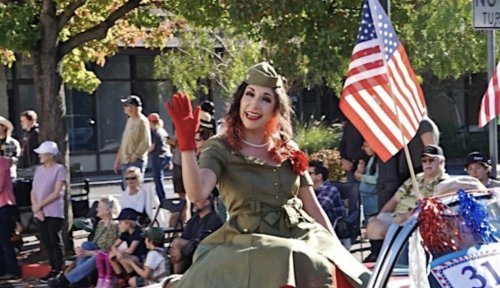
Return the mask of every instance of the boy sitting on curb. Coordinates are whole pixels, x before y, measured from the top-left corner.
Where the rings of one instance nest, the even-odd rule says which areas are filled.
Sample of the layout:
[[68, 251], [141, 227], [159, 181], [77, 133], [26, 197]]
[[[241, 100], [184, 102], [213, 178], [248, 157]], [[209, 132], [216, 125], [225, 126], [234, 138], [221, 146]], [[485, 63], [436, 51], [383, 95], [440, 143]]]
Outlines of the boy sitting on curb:
[[124, 259], [124, 262], [132, 267], [135, 272], [138, 276], [133, 277], [129, 279], [128, 284], [132, 287], [141, 287], [158, 282], [158, 280], [168, 275], [165, 249], [163, 248], [164, 242], [164, 233], [159, 227], [153, 227], [145, 232], [145, 242], [148, 252], [144, 264], [142, 265], [130, 258]]
[[121, 234], [117, 240], [113, 245], [109, 254], [109, 258], [112, 267], [116, 275], [118, 275], [118, 280], [117, 287], [125, 287], [132, 276], [135, 276], [135, 272], [126, 259], [131, 258], [136, 260], [134, 261], [143, 261], [147, 251], [141, 231], [141, 227], [137, 225], [137, 221], [140, 216], [138, 212], [130, 208], [125, 208], [120, 213], [117, 219], [119, 222], [119, 230]]

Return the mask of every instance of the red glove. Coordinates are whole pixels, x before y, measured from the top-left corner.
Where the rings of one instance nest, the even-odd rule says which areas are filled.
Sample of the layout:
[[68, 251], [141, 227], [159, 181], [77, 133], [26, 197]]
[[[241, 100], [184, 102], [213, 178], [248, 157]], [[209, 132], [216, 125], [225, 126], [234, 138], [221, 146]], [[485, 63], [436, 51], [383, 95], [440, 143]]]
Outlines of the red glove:
[[172, 97], [172, 103], [166, 102], [166, 108], [171, 118], [175, 128], [179, 147], [181, 151], [192, 151], [196, 150], [195, 135], [198, 129], [200, 121], [199, 117], [200, 107], [197, 107], [193, 113], [192, 109], [191, 102], [188, 96], [181, 92], [177, 92]]

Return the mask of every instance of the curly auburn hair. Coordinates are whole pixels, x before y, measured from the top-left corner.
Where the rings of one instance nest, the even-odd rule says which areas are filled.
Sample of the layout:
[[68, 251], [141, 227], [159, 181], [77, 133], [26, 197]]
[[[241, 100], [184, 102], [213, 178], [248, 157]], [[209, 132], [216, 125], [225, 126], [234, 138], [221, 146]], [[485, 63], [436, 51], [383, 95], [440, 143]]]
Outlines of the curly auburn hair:
[[[274, 160], [281, 161], [285, 158], [291, 148], [288, 144], [289, 140], [292, 140], [293, 134], [291, 120], [291, 116], [293, 112], [289, 97], [283, 88], [274, 88], [274, 95], [277, 101], [274, 110], [276, 114], [266, 125], [266, 135], [268, 139], [274, 143], [274, 147], [270, 152]], [[242, 82], [233, 95], [228, 111], [225, 117], [226, 135], [229, 145], [235, 149], [241, 149], [242, 145], [243, 130], [244, 128], [239, 114], [240, 110], [241, 100], [248, 85], [246, 82]]]

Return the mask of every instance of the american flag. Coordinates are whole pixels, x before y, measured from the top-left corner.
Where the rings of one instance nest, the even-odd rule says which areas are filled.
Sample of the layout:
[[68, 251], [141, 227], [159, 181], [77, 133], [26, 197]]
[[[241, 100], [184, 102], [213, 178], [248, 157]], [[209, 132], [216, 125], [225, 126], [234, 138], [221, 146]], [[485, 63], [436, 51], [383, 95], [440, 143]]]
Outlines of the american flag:
[[[425, 100], [419, 84], [411, 67], [403, 46], [398, 40], [390, 20], [377, 0], [365, 0], [363, 6], [360, 27], [340, 101], [340, 109], [359, 131], [371, 146], [382, 161], [387, 161], [414, 137], [426, 108]], [[401, 122], [402, 129], [399, 128], [398, 117]]]
[[500, 112], [500, 91], [499, 76], [500, 62], [496, 68], [481, 102], [478, 120], [478, 124], [479, 128], [483, 127], [490, 121], [496, 117]]

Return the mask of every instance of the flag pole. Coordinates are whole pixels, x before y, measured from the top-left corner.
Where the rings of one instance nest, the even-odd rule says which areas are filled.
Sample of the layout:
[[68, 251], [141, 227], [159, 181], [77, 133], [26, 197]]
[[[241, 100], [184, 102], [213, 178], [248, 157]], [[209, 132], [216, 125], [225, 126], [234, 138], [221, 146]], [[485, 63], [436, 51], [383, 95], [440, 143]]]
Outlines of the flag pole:
[[385, 11], [389, 19], [390, 19], [390, 0], [381, 0], [380, 3], [383, 8]]
[[[490, 156], [492, 167], [491, 176], [495, 179], [497, 176], [498, 151], [497, 132], [497, 128], [496, 117], [489, 122], [489, 146]], [[495, 30], [492, 29], [487, 31], [487, 37], [488, 67], [488, 79], [492, 78], [495, 71], [496, 62], [495, 57]]]

